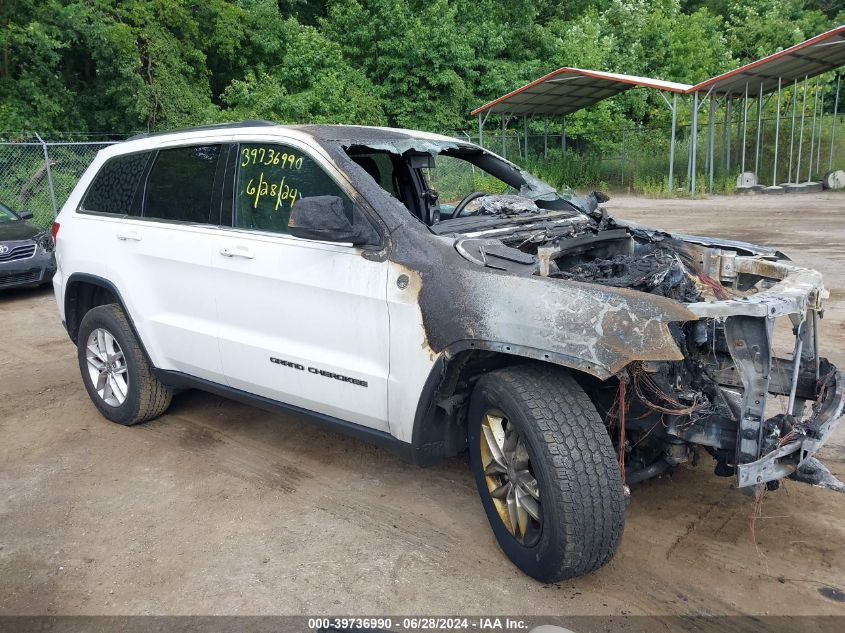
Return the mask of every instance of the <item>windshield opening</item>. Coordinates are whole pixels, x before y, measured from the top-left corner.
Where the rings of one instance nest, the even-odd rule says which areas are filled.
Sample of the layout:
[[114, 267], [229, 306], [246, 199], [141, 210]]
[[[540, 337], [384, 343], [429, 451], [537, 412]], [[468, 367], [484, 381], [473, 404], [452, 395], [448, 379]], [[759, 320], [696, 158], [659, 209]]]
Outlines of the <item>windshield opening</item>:
[[[397, 148], [393, 151], [383, 143], [372, 146], [348, 146], [345, 151], [359, 167], [386, 192], [404, 204], [411, 214], [433, 229], [435, 225], [472, 222], [485, 218], [497, 218], [499, 222], [518, 215], [544, 216], [553, 211], [573, 215], [579, 212], [578, 208], [568, 202], [570, 195], [559, 193], [552, 187], [511, 163], [475, 146], [463, 144], [445, 144], [441, 147], [432, 147], [433, 143], [427, 143], [425, 147]], [[439, 226], [437, 232], [445, 228]]]
[[[482, 192], [489, 195], [514, 195], [519, 193], [518, 189], [461, 157], [441, 154], [427, 167], [423, 168], [422, 172], [427, 188], [437, 192], [441, 218], [451, 217], [454, 210], [464, 198], [476, 192]], [[467, 204], [467, 212], [475, 212], [478, 206], [477, 199]]]

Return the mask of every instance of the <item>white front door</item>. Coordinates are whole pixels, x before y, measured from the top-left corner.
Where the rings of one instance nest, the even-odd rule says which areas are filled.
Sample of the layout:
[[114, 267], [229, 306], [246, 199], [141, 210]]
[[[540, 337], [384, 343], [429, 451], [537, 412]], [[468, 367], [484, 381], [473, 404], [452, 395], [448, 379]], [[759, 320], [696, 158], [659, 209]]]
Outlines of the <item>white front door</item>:
[[277, 144], [255, 143], [241, 145], [234, 191], [233, 228], [222, 228], [212, 254], [218, 274], [217, 308], [221, 357], [226, 381], [233, 388], [387, 432], [387, 383], [389, 368], [389, 324], [386, 297], [387, 263], [365, 259], [357, 247], [300, 239], [287, 235], [287, 222], [292, 204], [303, 196], [338, 195], [351, 205], [348, 195], [314, 158], [298, 147]]

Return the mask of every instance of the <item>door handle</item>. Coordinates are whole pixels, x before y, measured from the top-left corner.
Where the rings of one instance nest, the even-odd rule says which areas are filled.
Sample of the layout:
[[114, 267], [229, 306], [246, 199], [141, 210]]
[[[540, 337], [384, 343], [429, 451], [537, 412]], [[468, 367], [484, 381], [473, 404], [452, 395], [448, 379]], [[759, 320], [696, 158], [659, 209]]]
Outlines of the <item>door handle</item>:
[[123, 232], [117, 232], [117, 239], [121, 241], [142, 241], [142, 236], [136, 231], [127, 231]]
[[255, 255], [252, 249], [244, 245], [237, 245], [235, 246], [222, 246], [220, 249], [220, 254], [226, 257], [237, 257], [247, 259], [253, 259]]

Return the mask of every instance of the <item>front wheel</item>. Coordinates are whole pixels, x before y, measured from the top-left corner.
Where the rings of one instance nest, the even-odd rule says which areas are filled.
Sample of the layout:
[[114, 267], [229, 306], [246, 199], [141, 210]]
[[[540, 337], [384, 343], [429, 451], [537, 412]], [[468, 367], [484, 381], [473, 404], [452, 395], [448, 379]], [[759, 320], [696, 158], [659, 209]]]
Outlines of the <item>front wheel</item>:
[[499, 545], [516, 566], [537, 580], [551, 582], [586, 574], [600, 567], [612, 558], [621, 540], [624, 527], [625, 501], [619, 467], [610, 438], [592, 403], [574, 379], [562, 369], [537, 364], [509, 367], [492, 372], [479, 380], [472, 394], [469, 413], [469, 442], [472, 467], [485, 511]]

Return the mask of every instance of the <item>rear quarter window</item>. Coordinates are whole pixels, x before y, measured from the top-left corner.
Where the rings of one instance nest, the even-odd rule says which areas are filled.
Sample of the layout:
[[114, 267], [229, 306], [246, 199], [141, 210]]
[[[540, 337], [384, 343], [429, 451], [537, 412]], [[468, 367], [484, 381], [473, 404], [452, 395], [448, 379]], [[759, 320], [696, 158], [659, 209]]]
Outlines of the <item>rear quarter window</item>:
[[114, 157], [105, 162], [95, 177], [84, 198], [80, 210], [91, 212], [119, 215], [137, 215], [140, 204], [142, 179], [152, 154], [151, 151]]

